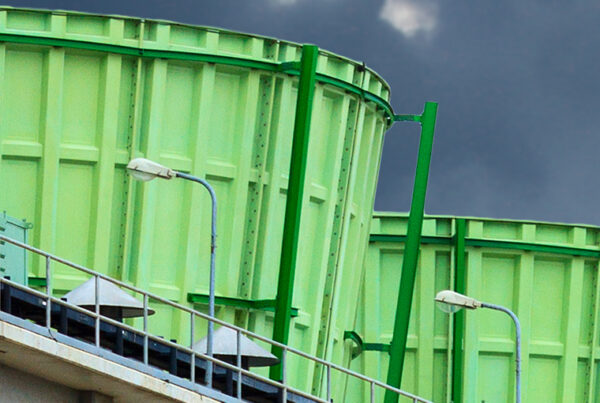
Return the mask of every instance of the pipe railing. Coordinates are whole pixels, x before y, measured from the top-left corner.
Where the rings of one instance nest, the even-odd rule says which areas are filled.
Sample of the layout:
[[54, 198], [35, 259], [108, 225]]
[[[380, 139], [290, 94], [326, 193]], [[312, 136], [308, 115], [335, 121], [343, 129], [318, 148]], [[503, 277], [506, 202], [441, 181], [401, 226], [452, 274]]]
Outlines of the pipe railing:
[[[139, 335], [143, 337], [143, 362], [148, 366], [148, 350], [150, 341], [154, 341], [190, 354], [190, 380], [195, 384], [195, 362], [197, 357], [210, 362], [207, 367], [215, 364], [236, 373], [238, 378], [235, 394], [237, 398], [242, 398], [242, 376], [247, 376], [276, 387], [281, 390], [283, 401], [286, 401], [289, 392], [315, 401], [327, 403], [332, 401], [332, 369], [342, 374], [355, 378], [368, 384], [369, 388], [370, 401], [375, 402], [376, 387], [395, 393], [414, 402], [431, 403], [430, 401], [338, 365], [313, 356], [208, 315], [94, 271], [85, 267], [2, 235], [0, 235], [0, 240], [45, 257], [46, 285], [46, 292], [42, 292], [1, 277], [0, 282], [44, 299], [46, 303], [45, 320], [47, 329], [51, 333], [51, 305], [56, 304], [67, 307], [94, 319], [94, 345], [100, 348], [100, 325], [101, 321]], [[143, 330], [142, 330], [100, 314], [99, 287], [100, 279], [104, 280], [143, 296]], [[95, 277], [95, 290], [94, 311], [82, 308], [52, 295], [52, 278], [51, 260]], [[236, 366], [192, 349], [195, 336], [195, 318], [200, 318], [234, 330], [236, 334]], [[190, 314], [190, 343], [188, 347], [148, 333], [149, 299]], [[278, 382], [242, 368], [241, 338], [243, 334], [281, 349], [282, 382]], [[326, 367], [326, 399], [309, 394], [289, 385], [287, 379], [288, 353], [290, 353]]]

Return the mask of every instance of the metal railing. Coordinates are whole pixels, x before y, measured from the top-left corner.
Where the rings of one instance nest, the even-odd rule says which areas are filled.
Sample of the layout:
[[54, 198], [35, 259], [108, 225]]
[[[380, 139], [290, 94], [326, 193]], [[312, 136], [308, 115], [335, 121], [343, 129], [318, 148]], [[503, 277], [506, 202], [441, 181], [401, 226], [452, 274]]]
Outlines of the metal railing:
[[[52, 303], [64, 306], [94, 318], [94, 342], [96, 347], [100, 348], [100, 325], [101, 321], [137, 334], [143, 337], [143, 362], [148, 366], [148, 349], [150, 340], [175, 348], [190, 355], [190, 381], [196, 384], [195, 371], [195, 362], [197, 357], [237, 373], [238, 378], [235, 397], [242, 399], [242, 379], [244, 375], [278, 388], [281, 392], [283, 402], [286, 402], [288, 393], [292, 393], [314, 401], [327, 403], [332, 401], [332, 369], [369, 385], [370, 402], [374, 403], [376, 387], [393, 392], [414, 402], [431, 403], [427, 400], [335, 364], [310, 355], [293, 348], [205, 314], [112, 278], [13, 239], [0, 235], [0, 241], [4, 241], [45, 257], [46, 287], [45, 293], [0, 277], [0, 282], [21, 290], [45, 300], [45, 317], [46, 327], [50, 332], [51, 324]], [[55, 261], [95, 277], [95, 302], [93, 311], [71, 304], [64, 300], [52, 296], [52, 278], [51, 261]], [[100, 314], [99, 287], [100, 278], [143, 296], [143, 330], [139, 329]], [[234, 330], [237, 335], [236, 366], [192, 349], [195, 338], [195, 318], [200, 318]], [[190, 315], [190, 347], [188, 347], [148, 333], [149, 299], [172, 307]], [[281, 362], [283, 378], [281, 382], [276, 381], [242, 368], [241, 338], [242, 334], [280, 348], [282, 352]], [[326, 367], [326, 398], [312, 395], [289, 385], [287, 381], [287, 364], [290, 353]], [[212, 379], [207, 379], [207, 386], [212, 388]]]

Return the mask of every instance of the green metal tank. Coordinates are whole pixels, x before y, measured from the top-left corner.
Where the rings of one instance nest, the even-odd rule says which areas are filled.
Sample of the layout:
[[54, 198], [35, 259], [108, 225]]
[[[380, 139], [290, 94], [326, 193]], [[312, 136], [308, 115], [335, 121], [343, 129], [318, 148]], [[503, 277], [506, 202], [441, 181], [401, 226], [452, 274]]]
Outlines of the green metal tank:
[[[514, 402], [515, 358], [515, 330], [510, 318], [505, 314], [486, 309], [464, 312], [449, 316], [435, 307], [434, 296], [440, 290], [453, 289], [482, 301], [502, 305], [512, 310], [520, 319], [522, 330], [522, 402], [600, 402], [600, 286], [598, 275], [600, 256], [600, 227], [525, 221], [426, 216], [423, 226], [423, 235], [412, 310], [402, 388], [436, 402]], [[351, 368], [381, 380], [386, 380], [389, 356], [386, 350], [392, 335], [396, 302], [407, 224], [407, 215], [378, 213], [374, 215], [356, 326], [354, 330], [361, 338], [363, 350], [352, 362]], [[348, 385], [349, 396], [369, 396], [361, 385]]]
[[[204, 177], [215, 187], [219, 204], [216, 292], [219, 297], [217, 316], [271, 337], [273, 322], [272, 303], [276, 295], [298, 81], [298, 64], [302, 47], [298, 44], [225, 30], [118, 16], [103, 16], [61, 11], [22, 10], [5, 7], [0, 8], [0, 207], [14, 216], [24, 217], [34, 225], [29, 241], [35, 246], [170, 299], [203, 309], [208, 291], [210, 218], [210, 199], [202, 187], [181, 181], [157, 181], [147, 184], [133, 182], [124, 168], [131, 158], [147, 157], [177, 170]], [[325, 51], [319, 51], [302, 214], [293, 305], [298, 314], [292, 321], [289, 344], [306, 352], [339, 362], [349, 361], [349, 347], [344, 348], [342, 331], [353, 323], [358, 295], [361, 264], [366, 250], [384, 132], [393, 118], [387, 84], [365, 65]], [[190, 321], [161, 306], [155, 306], [161, 325], [150, 330], [167, 338], [186, 339]], [[74, 288], [86, 280], [60, 267], [53, 287], [59, 295]], [[304, 389], [320, 388], [320, 372], [290, 361]], [[29, 276], [44, 277], [43, 265], [32, 259]]]

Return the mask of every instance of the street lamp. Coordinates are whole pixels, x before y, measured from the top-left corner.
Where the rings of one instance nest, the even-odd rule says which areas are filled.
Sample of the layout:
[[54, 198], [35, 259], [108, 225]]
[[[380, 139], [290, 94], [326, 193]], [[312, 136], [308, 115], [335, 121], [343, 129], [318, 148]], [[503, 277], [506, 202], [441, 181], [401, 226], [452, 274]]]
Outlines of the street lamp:
[[520, 324], [516, 315], [510, 309], [498, 305], [482, 302], [475, 299], [455, 292], [450, 290], [439, 291], [434, 300], [438, 303], [438, 307], [446, 313], [453, 313], [463, 308], [469, 309], [486, 308], [497, 310], [507, 313], [515, 323], [516, 331], [516, 403], [520, 403], [520, 396], [521, 354], [521, 348], [520, 344], [521, 334]]
[[[180, 178], [188, 180], [202, 184], [206, 188], [210, 194], [212, 203], [211, 242], [210, 274], [209, 287], [209, 316], [214, 318], [215, 293], [215, 265], [216, 231], [217, 203], [215, 191], [208, 182], [201, 178], [184, 173], [176, 171], [152, 161], [142, 158], [137, 158], [130, 161], [127, 166], [128, 171], [134, 179], [144, 181], [149, 181], [155, 178], [161, 178], [165, 179]], [[207, 356], [213, 357], [213, 332], [214, 326], [213, 322], [209, 320], [208, 324], [207, 339]], [[209, 362], [207, 366], [206, 382], [210, 388], [212, 385], [212, 363]]]

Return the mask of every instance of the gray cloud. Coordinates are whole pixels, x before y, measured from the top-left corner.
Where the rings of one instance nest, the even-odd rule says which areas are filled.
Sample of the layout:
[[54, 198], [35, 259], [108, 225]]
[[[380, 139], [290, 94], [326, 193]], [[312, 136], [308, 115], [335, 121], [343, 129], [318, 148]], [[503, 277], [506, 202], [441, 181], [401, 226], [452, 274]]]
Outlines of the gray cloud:
[[379, 14], [380, 18], [407, 37], [412, 37], [419, 33], [430, 33], [436, 28], [437, 24], [438, 8], [437, 3], [429, 0], [384, 0], [384, 3]]

